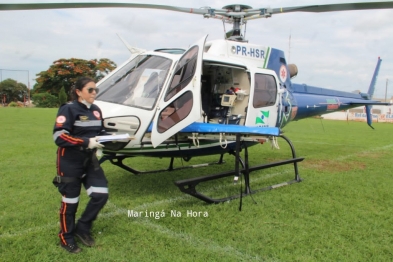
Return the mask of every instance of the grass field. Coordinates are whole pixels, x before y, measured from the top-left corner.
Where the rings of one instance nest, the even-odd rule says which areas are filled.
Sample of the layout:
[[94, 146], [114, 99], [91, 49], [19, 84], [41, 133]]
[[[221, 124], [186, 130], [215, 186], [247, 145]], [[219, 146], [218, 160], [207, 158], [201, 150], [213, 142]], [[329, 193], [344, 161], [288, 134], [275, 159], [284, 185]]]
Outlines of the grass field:
[[[239, 212], [239, 200], [233, 200], [222, 204], [210, 205], [182, 193], [174, 186], [173, 181], [212, 173], [233, 168], [232, 156], [226, 155], [224, 165], [136, 176], [106, 162], [102, 164], [109, 182], [110, 200], [100, 214], [93, 229], [97, 244], [94, 248], [83, 247], [81, 254], [69, 254], [58, 246], [58, 212], [61, 197], [51, 182], [55, 174], [55, 161], [56, 147], [52, 139], [52, 129], [57, 109], [0, 108], [0, 261], [393, 261], [393, 233], [392, 228], [393, 194], [392, 164], [393, 154], [393, 124], [374, 123], [375, 131], [364, 123], [310, 119], [292, 123], [284, 128], [285, 135], [291, 139], [298, 155], [306, 158], [298, 167], [304, 182], [243, 198], [243, 209]], [[293, 167], [289, 165], [251, 173], [251, 188], [257, 188], [293, 179]], [[270, 145], [256, 146], [249, 149], [251, 164], [259, 164], [278, 159], [287, 159], [290, 155], [289, 148], [283, 140], [279, 140], [280, 150], [271, 150]], [[231, 177], [201, 186], [202, 190], [213, 197], [240, 191], [240, 184], [233, 186]], [[126, 162], [132, 166], [142, 170], [167, 167], [169, 159], [135, 158]], [[193, 159], [187, 164], [176, 159], [175, 166], [216, 161], [218, 156]], [[86, 193], [83, 188], [77, 217], [81, 214], [88, 200]], [[142, 216], [137, 218], [128, 216], [129, 211], [141, 212]], [[191, 211], [201, 216], [186, 216]]]

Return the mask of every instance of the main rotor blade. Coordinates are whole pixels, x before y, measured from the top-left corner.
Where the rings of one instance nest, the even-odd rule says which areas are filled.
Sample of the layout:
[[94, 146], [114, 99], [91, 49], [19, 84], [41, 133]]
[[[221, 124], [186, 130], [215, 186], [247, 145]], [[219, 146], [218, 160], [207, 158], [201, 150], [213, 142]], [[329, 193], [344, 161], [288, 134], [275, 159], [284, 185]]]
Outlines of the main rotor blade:
[[272, 14], [286, 13], [293, 12], [322, 12], [345, 11], [358, 10], [381, 9], [386, 9], [393, 8], [393, 0], [388, 2], [374, 2], [350, 3], [334, 4], [320, 5], [313, 5], [293, 7], [272, 8]]
[[190, 8], [186, 8], [164, 5], [143, 4], [133, 3], [10, 3], [8, 4], [0, 4], [0, 11], [23, 10], [31, 10], [54, 9], [59, 9], [82, 8], [142, 8], [157, 9], [189, 13], [202, 15], [209, 14], [213, 11], [209, 8], [202, 8], [198, 9]]
[[319, 5], [313, 5], [293, 7], [249, 9], [245, 9], [240, 12], [227, 9], [213, 9], [209, 7], [199, 8], [188, 8], [165, 5], [144, 4], [136, 3], [106, 3], [102, 2], [94, 3], [27, 3], [16, 3], [0, 4], [0, 11], [23, 10], [57, 9], [86, 8], [136, 8], [157, 9], [202, 15], [206, 17], [214, 17], [217, 15], [220, 17], [243, 17], [247, 20], [265, 17], [269, 17], [273, 14], [296, 12], [323, 12], [344, 11], [359, 10], [382, 9], [386, 9], [393, 8], [393, 1], [385, 2], [372, 2], [350, 3]]

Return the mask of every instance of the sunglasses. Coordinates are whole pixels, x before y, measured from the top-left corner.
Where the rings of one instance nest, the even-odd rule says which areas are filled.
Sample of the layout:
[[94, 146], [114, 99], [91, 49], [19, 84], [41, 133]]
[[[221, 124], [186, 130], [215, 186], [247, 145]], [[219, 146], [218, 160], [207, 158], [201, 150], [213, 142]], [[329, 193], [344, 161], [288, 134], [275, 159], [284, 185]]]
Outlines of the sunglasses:
[[95, 91], [97, 95], [99, 93], [99, 89], [97, 88], [88, 88], [87, 91], [88, 89], [88, 93], [93, 93], [93, 91]]

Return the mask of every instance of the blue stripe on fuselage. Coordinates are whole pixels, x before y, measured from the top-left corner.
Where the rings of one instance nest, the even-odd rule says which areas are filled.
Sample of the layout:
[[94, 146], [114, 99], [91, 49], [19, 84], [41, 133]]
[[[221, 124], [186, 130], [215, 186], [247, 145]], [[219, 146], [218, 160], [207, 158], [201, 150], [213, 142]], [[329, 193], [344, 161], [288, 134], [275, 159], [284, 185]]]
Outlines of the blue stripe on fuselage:
[[[223, 124], [205, 123], [195, 122], [180, 131], [182, 133], [221, 133], [234, 134], [257, 135], [278, 136], [280, 133], [280, 129], [275, 127], [252, 127], [236, 125], [232, 125], [228, 124], [228, 125]], [[147, 132], [151, 132], [152, 128], [152, 123], [148, 128]]]

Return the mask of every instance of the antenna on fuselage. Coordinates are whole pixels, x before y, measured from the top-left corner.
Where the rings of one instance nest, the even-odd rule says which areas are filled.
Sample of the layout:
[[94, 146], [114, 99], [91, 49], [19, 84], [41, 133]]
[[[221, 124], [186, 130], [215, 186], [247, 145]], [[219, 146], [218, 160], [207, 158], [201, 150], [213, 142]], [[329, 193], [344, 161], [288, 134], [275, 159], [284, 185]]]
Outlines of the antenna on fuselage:
[[144, 52], [147, 50], [138, 48], [132, 46], [127, 42], [118, 34], [117, 35], [123, 43], [131, 53], [133, 55], [139, 54]]

